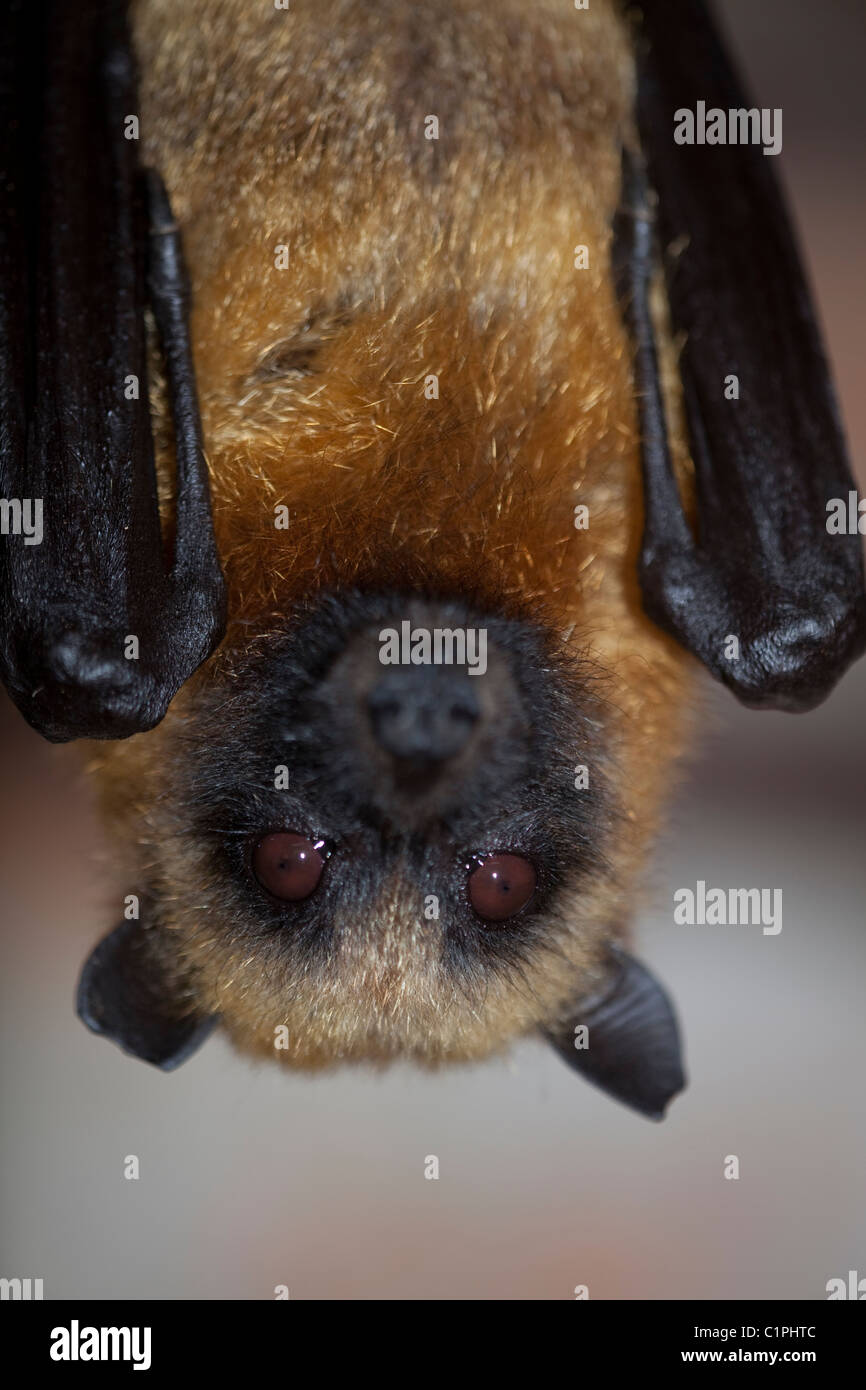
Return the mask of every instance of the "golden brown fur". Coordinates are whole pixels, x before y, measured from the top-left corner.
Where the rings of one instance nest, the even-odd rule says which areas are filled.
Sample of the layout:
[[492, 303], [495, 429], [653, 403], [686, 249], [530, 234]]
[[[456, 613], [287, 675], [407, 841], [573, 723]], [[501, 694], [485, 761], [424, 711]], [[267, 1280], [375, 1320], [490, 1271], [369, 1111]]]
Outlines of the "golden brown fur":
[[[646, 843], [653, 833], [683, 726], [687, 659], [642, 616], [635, 567], [643, 515], [630, 359], [609, 276], [610, 229], [620, 185], [620, 147], [630, 128], [633, 76], [629, 34], [614, 5], [597, 0], [584, 12], [555, 0], [433, 0], [423, 5], [322, 0], [280, 11], [252, 0], [138, 0], [135, 31], [141, 65], [143, 155], [163, 172], [184, 236], [194, 295], [193, 336], [218, 540], [230, 591], [230, 629], [220, 653], [191, 681], [155, 732], [98, 750], [99, 774], [127, 891], [154, 896], [192, 974], [195, 1006], [218, 1011], [238, 1043], [273, 1056], [274, 1027], [286, 1023], [291, 1043], [282, 1060], [314, 1067], [342, 1057], [384, 1058], [405, 1053], [427, 1062], [482, 1056], [558, 1013], [593, 980], [605, 939], [623, 932]], [[492, 976], [483, 996], [468, 998], [443, 972], [411, 886], [396, 880], [383, 886], [377, 923], [347, 924], [338, 953], [314, 975], [265, 967], [238, 943], [222, 890], [185, 825], [176, 782], [187, 739], [195, 739], [198, 694], [215, 678], [232, 697], [235, 655], [317, 589], [356, 583], [462, 593], [507, 611], [537, 611], [600, 671], [617, 811], [603, 872], [563, 901], [550, 924], [549, 945], [519, 977]], [[589, 530], [572, 525], [577, 502], [590, 507]], [[290, 507], [289, 530], [274, 527], [276, 503]], [[589, 247], [590, 269], [573, 266], [578, 243]], [[424, 379], [438, 374], [440, 399], [425, 398]], [[429, 114], [439, 117], [439, 141], [423, 137]], [[288, 269], [274, 268], [278, 245], [288, 246]]]

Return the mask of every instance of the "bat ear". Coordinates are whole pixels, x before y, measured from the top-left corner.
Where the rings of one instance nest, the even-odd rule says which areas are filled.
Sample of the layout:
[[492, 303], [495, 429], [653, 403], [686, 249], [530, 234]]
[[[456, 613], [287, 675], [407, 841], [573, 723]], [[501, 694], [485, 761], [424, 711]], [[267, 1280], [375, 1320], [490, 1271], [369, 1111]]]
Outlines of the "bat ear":
[[644, 966], [617, 948], [612, 949], [612, 969], [606, 990], [583, 1003], [571, 1019], [546, 1035], [565, 1061], [583, 1076], [615, 1098], [652, 1119], [661, 1121], [669, 1101], [686, 1086], [677, 1021], [667, 993]]
[[88, 1028], [118, 1044], [125, 1052], [168, 1071], [175, 1069], [201, 1045], [217, 1022], [217, 1016], [192, 1015], [179, 1004], [167, 970], [156, 948], [157, 930], [144, 929], [139, 921], [125, 921], [99, 943], [86, 962], [79, 981], [76, 1004], [77, 1013]]

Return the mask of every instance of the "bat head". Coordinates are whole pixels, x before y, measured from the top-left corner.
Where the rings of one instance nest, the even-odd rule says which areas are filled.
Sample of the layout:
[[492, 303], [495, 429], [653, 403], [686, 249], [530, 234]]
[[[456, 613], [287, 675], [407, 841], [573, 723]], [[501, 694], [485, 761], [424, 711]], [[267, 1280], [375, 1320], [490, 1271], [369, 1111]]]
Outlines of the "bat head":
[[[603, 705], [592, 671], [536, 621], [474, 609], [455, 599], [351, 591], [321, 596], [280, 630], [264, 632], [193, 687], [178, 720], [160, 794], [149, 797], [150, 873], [141, 923], [127, 923], [92, 956], [81, 986], [80, 1011], [91, 1026], [164, 1067], [184, 1059], [217, 1015], [239, 1047], [302, 1068], [321, 1068], [339, 1060], [383, 1062], [404, 1056], [427, 1065], [480, 1058], [540, 1026], [587, 1075], [602, 1057], [604, 1029], [583, 1058], [575, 1046], [576, 980], [590, 1013], [623, 988], [624, 958], [611, 951], [608, 845], [618, 815], [607, 782]], [[664, 993], [653, 984], [654, 1003], [602, 1085], [656, 1115], [682, 1083], [675, 1026]], [[648, 1029], [666, 1031], [662, 1065], [635, 1083]]]

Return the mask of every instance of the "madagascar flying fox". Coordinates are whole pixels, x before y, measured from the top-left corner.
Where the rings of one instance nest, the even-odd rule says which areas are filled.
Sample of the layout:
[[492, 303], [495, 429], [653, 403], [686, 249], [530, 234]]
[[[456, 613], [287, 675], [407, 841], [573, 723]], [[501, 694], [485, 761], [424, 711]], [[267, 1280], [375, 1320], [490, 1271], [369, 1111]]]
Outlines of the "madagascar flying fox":
[[302, 1069], [406, 1058], [427, 1066], [484, 1058], [529, 1033], [546, 1037], [579, 1072], [655, 1118], [684, 1083], [678, 1027], [665, 991], [626, 949], [632, 905], [697, 700], [695, 655], [748, 704], [797, 709], [818, 703], [865, 642], [863, 579], [857, 540], [828, 534], [825, 506], [851, 486], [831, 387], [769, 152], [753, 141], [687, 143], [677, 111], [750, 111], [698, 0], [647, 0], [628, 11], [614, 0], [447, 0], [269, 5], [244, 0], [19, 3], [4, 21], [3, 496], [43, 500], [41, 543], [4, 536], [2, 676], [26, 718], [54, 741], [85, 736], [115, 854], [124, 920], [91, 954], [78, 991], [83, 1020], [141, 1058], [171, 1069], [218, 1023], [241, 1050]]

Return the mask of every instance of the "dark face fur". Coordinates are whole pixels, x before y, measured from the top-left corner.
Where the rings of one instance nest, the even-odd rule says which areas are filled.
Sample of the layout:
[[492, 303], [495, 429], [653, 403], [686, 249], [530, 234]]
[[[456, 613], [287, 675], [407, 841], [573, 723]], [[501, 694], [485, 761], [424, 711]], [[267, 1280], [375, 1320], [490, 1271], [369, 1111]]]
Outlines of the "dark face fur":
[[[299, 984], [319, 983], [304, 1005], [313, 1016], [283, 1050], [305, 1062], [323, 998], [339, 1005], [340, 1050], [351, 1055], [386, 1056], [409, 1050], [434, 1059], [459, 1046], [460, 1016], [483, 1016], [491, 994], [524, 990], [529, 1008], [539, 961], [557, 956], [557, 911], [598, 869], [606, 815], [595, 704], [587, 683], [555, 650], [549, 634], [526, 622], [471, 612], [456, 603], [356, 594], [325, 597], [296, 620], [202, 690], [183, 732], [184, 754], [170, 777], [171, 839], [194, 853], [202, 882], [218, 889], [191, 934], [181, 928], [196, 990], [217, 989], [210, 1002], [232, 1027], [232, 1011], [218, 995], [231, 959], [231, 997], [243, 1003], [243, 1027], [269, 1048], [280, 1024], [292, 1033]], [[470, 675], [471, 665], [382, 665], [380, 634], [408, 620], [413, 630], [471, 630], [486, 636], [486, 670]], [[257, 871], [267, 837], [286, 833], [303, 838], [322, 873], [299, 883], [309, 894], [283, 900], [279, 880]], [[493, 859], [523, 873], [513, 915], [483, 916], [492, 898], [469, 881]], [[589, 789], [575, 788], [577, 766], [593, 768]]]

